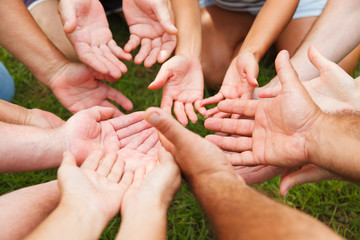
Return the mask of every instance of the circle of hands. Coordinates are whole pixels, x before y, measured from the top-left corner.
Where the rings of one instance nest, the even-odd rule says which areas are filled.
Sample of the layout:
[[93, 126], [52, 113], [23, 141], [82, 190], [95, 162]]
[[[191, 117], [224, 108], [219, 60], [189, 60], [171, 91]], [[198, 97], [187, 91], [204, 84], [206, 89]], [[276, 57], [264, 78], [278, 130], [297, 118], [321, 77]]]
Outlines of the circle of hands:
[[[319, 77], [301, 84], [285, 53], [280, 53], [276, 61], [276, 67], [281, 84], [272, 88], [265, 88], [259, 91], [260, 100], [251, 99], [260, 67], [251, 53], [240, 53], [230, 64], [218, 94], [203, 100], [204, 83], [200, 61], [183, 56], [176, 55], [168, 60], [176, 45], [176, 31], [170, 11], [164, 10], [164, 6], [168, 6], [161, 1], [155, 4], [145, 0], [124, 0], [124, 14], [130, 30], [130, 38], [123, 51], [114, 41], [103, 9], [98, 0], [84, 1], [61, 0], [59, 10], [67, 36], [74, 47], [81, 61], [88, 66], [78, 63], [69, 63], [59, 68], [50, 81], [51, 88], [61, 103], [73, 113], [78, 112], [65, 123], [52, 115], [43, 116], [49, 120], [42, 123], [46, 127], [57, 127], [67, 142], [67, 148], [72, 154], [66, 153], [58, 174], [64, 196], [78, 195], [79, 185], [84, 192], [92, 194], [94, 201], [102, 202], [106, 209], [99, 208], [105, 216], [113, 217], [119, 211], [122, 200], [122, 212], [135, 201], [140, 201], [139, 194], [149, 194], [153, 191], [160, 193], [167, 191], [173, 198], [180, 184], [180, 174], [172, 155], [162, 149], [157, 130], [144, 120], [144, 112], [139, 112], [123, 115], [108, 99], [116, 102], [126, 110], [133, 110], [132, 102], [118, 91], [98, 79], [114, 81], [127, 71], [126, 66], [119, 60], [131, 60], [130, 52], [141, 45], [140, 49], [135, 58], [135, 63], [150, 67], [157, 62], [164, 63], [155, 79], [148, 87], [153, 90], [163, 87], [161, 107], [169, 114], [174, 106], [174, 112], [180, 123], [186, 125], [189, 120], [196, 123], [197, 119], [194, 108], [201, 114], [208, 118], [205, 122], [205, 127], [217, 133], [205, 137], [213, 144], [220, 148], [237, 173], [249, 184], [263, 182], [282, 173], [280, 191], [283, 196], [295, 185], [328, 179], [341, 179], [341, 177], [308, 162], [305, 135], [319, 114], [319, 107], [326, 112], [357, 109], [356, 100], [359, 96], [352, 90], [358, 88], [359, 83], [344, 72], [335, 64], [327, 60], [311, 47], [309, 51], [309, 58], [321, 73]], [[218, 104], [215, 108], [206, 110], [205, 105]], [[70, 178], [78, 179], [70, 184]], [[47, 115], [39, 110], [38, 115]], [[158, 188], [149, 190], [150, 186]]]

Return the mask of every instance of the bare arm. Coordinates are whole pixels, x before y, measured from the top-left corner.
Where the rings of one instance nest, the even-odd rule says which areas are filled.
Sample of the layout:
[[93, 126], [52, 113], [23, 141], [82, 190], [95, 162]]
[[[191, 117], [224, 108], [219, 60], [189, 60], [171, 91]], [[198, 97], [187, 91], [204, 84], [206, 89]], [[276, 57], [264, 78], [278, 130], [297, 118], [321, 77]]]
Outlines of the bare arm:
[[230, 164], [221, 150], [211, 143], [183, 128], [170, 116], [161, 110], [154, 108], [149, 108], [145, 114], [145, 118], [157, 128], [163, 135], [162, 142], [163, 146], [171, 152], [187, 180], [190, 184], [193, 191], [214, 226], [219, 239], [264, 239], [265, 236], [268, 239], [341, 239], [324, 225], [312, 218], [296, 210], [287, 207], [273, 201], [258, 193], [246, 185], [243, 180], [237, 177]]

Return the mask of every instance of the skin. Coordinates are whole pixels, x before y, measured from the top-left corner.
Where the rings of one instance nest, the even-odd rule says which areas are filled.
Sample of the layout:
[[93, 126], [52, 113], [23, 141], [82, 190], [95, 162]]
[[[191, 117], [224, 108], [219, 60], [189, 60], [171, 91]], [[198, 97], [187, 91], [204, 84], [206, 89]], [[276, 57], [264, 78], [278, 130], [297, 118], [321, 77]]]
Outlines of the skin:
[[[252, 134], [252, 149], [241, 153], [237, 155], [238, 164], [247, 165], [254, 165], [261, 164], [292, 168], [293, 167], [300, 167], [306, 164], [311, 163], [346, 178], [357, 179], [357, 168], [352, 167], [357, 164], [357, 160], [353, 156], [357, 155], [356, 141], [357, 137], [357, 125], [356, 120], [359, 117], [355, 114], [342, 114], [332, 115], [324, 113], [320, 109], [313, 101], [300, 82], [294, 69], [288, 60], [288, 54], [282, 51], [277, 58], [276, 63], [276, 68], [282, 84], [282, 92], [276, 97], [271, 99], [242, 101], [240, 100], [230, 100], [226, 103], [220, 103], [218, 108], [224, 111], [232, 111], [250, 117], [254, 117], [254, 126], [250, 134]], [[348, 133], [348, 126], [355, 131], [351, 134]], [[337, 146], [340, 144], [346, 147], [341, 149], [332, 146]]]
[[[359, 1], [353, 0], [342, 3], [341, 1], [329, 0], [323, 12], [310, 31], [291, 59], [291, 61], [298, 74], [301, 81], [307, 81], [317, 77], [319, 73], [307, 58], [307, 54], [308, 50], [311, 45], [315, 46], [319, 51], [323, 55], [328, 59], [336, 63], [340, 63], [343, 68], [349, 72], [356, 67], [359, 59], [360, 53], [358, 45], [360, 41], [360, 31], [353, 31], [353, 29], [357, 29], [357, 24], [359, 17]], [[279, 92], [281, 88], [279, 84], [279, 80], [277, 76], [273, 80], [262, 89], [258, 89], [254, 94], [254, 98], [261, 97], [269, 97], [276, 96]], [[334, 36], [334, 29], [337, 29], [338, 33]], [[338, 20], [342, 18], [342, 22]], [[343, 58], [344, 62], [340, 62]]]
[[64, 159], [58, 171], [58, 183], [61, 195], [61, 199], [58, 207], [25, 239], [98, 239], [109, 221], [119, 212], [122, 200], [126, 191], [131, 184], [133, 179], [133, 172], [124, 172], [124, 161], [118, 159], [116, 154], [105, 155], [101, 152], [96, 152], [90, 155], [84, 162], [80, 169], [76, 164], [76, 159], [67, 151], [64, 155]]
[[[309, 59], [320, 72], [320, 77], [304, 82], [304, 86], [316, 104], [320, 107], [322, 111], [329, 113], [335, 113], [359, 111], [359, 98], [358, 96], [360, 92], [358, 84], [359, 79], [354, 79], [345, 72], [341, 67], [325, 58], [312, 46], [309, 50]], [[212, 135], [208, 135], [206, 138], [224, 150], [238, 173], [250, 184], [255, 183], [263, 182], [274, 177], [282, 172], [282, 169], [274, 166], [261, 166], [248, 168], [244, 166], [238, 166], [237, 155], [242, 151], [251, 150], [252, 140], [250, 137], [244, 138], [235, 134], [240, 134], [249, 133], [253, 127], [253, 123], [251, 120], [245, 121], [239, 121], [235, 119], [228, 119], [210, 118], [205, 121], [205, 127], [212, 131], [227, 133], [236, 135], [227, 135], [223, 136], [218, 134]], [[314, 165], [306, 165], [298, 170], [287, 170], [287, 174], [283, 174], [283, 178], [280, 188], [280, 193], [284, 196], [293, 186], [311, 182], [336, 179], [345, 179], [340, 176]], [[354, 182], [351, 178], [346, 180]]]
[[174, 25], [173, 21], [170, 1], [166, 0], [157, 1], [149, 0], [123, 0], [123, 7], [124, 15], [129, 27], [130, 35], [130, 39], [124, 47], [125, 52], [130, 52], [135, 49], [140, 45], [141, 46], [139, 51], [135, 57], [134, 62], [140, 65], [143, 61], [145, 67], [150, 67], [157, 62], [162, 63], [168, 58], [169, 58], [176, 45], [176, 37], [177, 29]]
[[[201, 100], [201, 106], [218, 103], [224, 99], [233, 99], [238, 98], [247, 99], [251, 98], [254, 87], [258, 86], [256, 78], [257, 78], [259, 71], [258, 63], [266, 52], [285, 28], [290, 21], [295, 11], [299, 1], [298, 0], [288, 1], [284, 4], [280, 1], [275, 0], [273, 1], [266, 1], [263, 7], [254, 20], [252, 25], [248, 33], [244, 33], [244, 39], [238, 40], [237, 45], [238, 49], [234, 49], [233, 52], [235, 55], [226, 71], [219, 93], [207, 99]], [[216, 108], [206, 112], [205, 116], [211, 116], [218, 112]], [[270, 21], [267, 19], [276, 19], [276, 21]], [[282, 16], [275, 18], [272, 16]]]
[[37, 127], [44, 128], [55, 128], [60, 126], [65, 123], [64, 121], [55, 115], [49, 112], [44, 111], [39, 109], [27, 109], [15, 104], [13, 104], [3, 100], [0, 100], [0, 106], [1, 110], [0, 117], [0, 121], [13, 124], [20, 125], [24, 125]]
[[[80, 163], [94, 150], [104, 150], [108, 152], [120, 151], [120, 141], [124, 138], [136, 133], [133, 131], [126, 132], [126, 128], [143, 120], [143, 117], [141, 112], [115, 118], [111, 118], [114, 111], [110, 108], [95, 107], [90, 109], [82, 111], [70, 118], [66, 123], [59, 127], [54, 129], [44, 129], [27, 126], [21, 126], [4, 123], [0, 123], [2, 134], [1, 143], [4, 147], [4, 151], [13, 153], [9, 154], [3, 153], [4, 157], [1, 162], [1, 172], [25, 171], [45, 169], [59, 166], [62, 158], [63, 151], [71, 151]], [[138, 127], [138, 131], [149, 128], [149, 124], [142, 124], [142, 129]], [[145, 142], [148, 136], [138, 135], [142, 139], [138, 142]], [[117, 136], [117, 131], [121, 131], [121, 139]], [[18, 141], [18, 136], [21, 136], [22, 141]], [[153, 147], [149, 146], [148, 151]], [[19, 147], [23, 151], [18, 151]]]
[[[69, 110], [74, 113], [83, 109], [92, 107], [96, 105], [111, 107], [115, 110], [115, 115], [118, 116], [122, 114], [117, 108], [106, 99], [112, 100], [118, 103], [126, 110], [132, 110], [132, 103], [126, 97], [116, 90], [97, 80], [89, 69], [85, 65], [68, 61], [62, 54], [47, 38], [40, 29], [26, 8], [22, 1], [18, 0], [13, 1], [3, 0], [0, 3], [5, 7], [1, 9], [1, 23], [0, 30], [5, 33], [0, 38], [0, 44], [5, 48], [27, 67], [35, 76], [40, 82], [52, 89], [58, 100]], [[31, 36], [31, 39], [27, 39], [22, 36]], [[105, 79], [105, 76], [96, 76], [101, 79]], [[7, 10], [12, 8], [12, 11]]]
[[125, 52], [119, 47], [113, 39], [106, 16], [105, 12], [101, 4], [98, 0], [87, 1], [81, 0], [60, 0], [58, 6], [59, 14], [63, 24], [63, 29], [67, 37], [74, 48], [79, 59], [82, 62], [89, 66], [101, 75], [105, 75], [108, 81], [117, 81], [127, 70], [126, 66], [118, 59], [130, 61], [132, 57], [130, 54]]
[[[117, 240], [124, 239], [166, 239], [167, 224], [166, 220], [167, 210], [174, 196], [178, 190], [181, 184], [181, 180], [180, 171], [172, 155], [162, 148], [159, 152], [159, 163], [151, 162], [144, 168], [138, 169], [135, 173], [133, 183], [127, 191], [123, 199], [121, 210], [122, 221], [119, 232], [116, 238]], [[143, 231], [137, 231], [140, 227]]]
[[205, 112], [206, 108], [200, 107], [200, 102], [203, 98], [204, 82], [200, 58], [201, 54], [201, 24], [199, 6], [198, 1], [189, 0], [185, 1], [173, 0], [171, 1], [175, 17], [175, 23], [178, 29], [177, 39], [178, 39], [174, 57], [163, 64], [156, 78], [149, 86], [150, 89], [155, 90], [163, 87], [163, 96], [161, 104], [161, 108], [170, 113], [174, 105], [174, 112], [177, 118], [183, 125], [187, 125], [188, 119], [193, 123], [197, 121], [197, 116], [194, 111], [194, 106], [198, 112]]
[[203, 208], [214, 228], [216, 237], [220, 239], [260, 239], [269, 239], [342, 239], [325, 226], [316, 220], [294, 209], [289, 208], [273, 201], [255, 191], [246, 185], [242, 179], [235, 174], [231, 166], [222, 151], [210, 142], [184, 128], [174, 119], [168, 114], [157, 108], [149, 108], [145, 113], [145, 119], [155, 126], [161, 134], [161, 140], [164, 147], [173, 155], [175, 160], [180, 168], [183, 175]]

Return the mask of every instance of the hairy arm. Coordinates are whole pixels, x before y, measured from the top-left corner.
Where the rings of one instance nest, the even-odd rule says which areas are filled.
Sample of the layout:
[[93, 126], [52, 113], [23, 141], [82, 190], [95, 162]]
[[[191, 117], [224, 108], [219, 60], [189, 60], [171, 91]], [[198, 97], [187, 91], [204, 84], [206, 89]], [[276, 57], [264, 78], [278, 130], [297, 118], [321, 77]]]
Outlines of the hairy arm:
[[360, 172], [358, 167], [360, 162], [358, 158], [360, 151], [358, 147], [359, 146], [360, 132], [359, 115], [352, 113], [334, 115], [326, 114], [322, 114], [312, 128], [307, 137], [307, 149], [310, 162], [336, 173], [344, 177], [356, 180], [360, 180], [359, 176]]

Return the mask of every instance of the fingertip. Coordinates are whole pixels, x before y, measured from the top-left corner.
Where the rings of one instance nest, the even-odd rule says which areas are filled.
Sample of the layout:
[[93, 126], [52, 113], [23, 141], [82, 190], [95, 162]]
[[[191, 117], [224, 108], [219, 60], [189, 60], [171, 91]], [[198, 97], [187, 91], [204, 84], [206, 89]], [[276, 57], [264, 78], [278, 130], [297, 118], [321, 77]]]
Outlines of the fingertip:
[[151, 107], [147, 109], [144, 114], [144, 117], [146, 121], [153, 125], [155, 125], [159, 122], [160, 118], [161, 110], [160, 108], [152, 107]]

